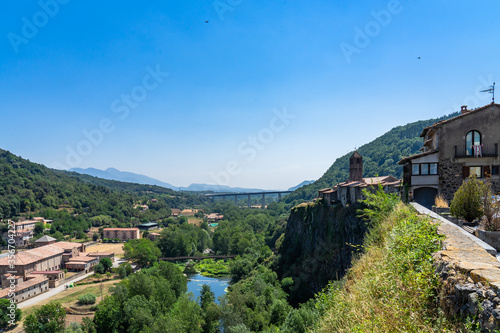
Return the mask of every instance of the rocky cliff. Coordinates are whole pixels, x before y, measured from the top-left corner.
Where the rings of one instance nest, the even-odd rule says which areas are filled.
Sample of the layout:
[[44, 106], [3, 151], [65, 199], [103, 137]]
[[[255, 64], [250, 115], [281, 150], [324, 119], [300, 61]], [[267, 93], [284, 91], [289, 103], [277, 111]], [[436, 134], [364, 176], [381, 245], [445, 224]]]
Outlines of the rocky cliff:
[[324, 288], [329, 280], [336, 280], [341, 279], [350, 266], [353, 254], [359, 251], [366, 231], [366, 226], [364, 220], [358, 217], [357, 209], [361, 208], [358, 204], [347, 207], [335, 206], [328, 206], [322, 199], [314, 203], [302, 204], [292, 209], [281, 246], [279, 250], [279, 266], [278, 271], [281, 278], [292, 277], [294, 282], [290, 292], [290, 303], [295, 304], [306, 301]]

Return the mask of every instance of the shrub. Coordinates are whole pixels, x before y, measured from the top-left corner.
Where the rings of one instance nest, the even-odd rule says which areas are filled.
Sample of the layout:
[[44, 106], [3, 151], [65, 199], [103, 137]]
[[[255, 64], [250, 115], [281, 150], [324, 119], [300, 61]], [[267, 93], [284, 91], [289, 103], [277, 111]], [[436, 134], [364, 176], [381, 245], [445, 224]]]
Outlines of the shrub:
[[435, 197], [435, 206], [438, 208], [448, 208], [449, 206], [448, 202], [447, 201], [442, 194], [439, 194], [439, 195]]
[[455, 194], [450, 206], [450, 211], [453, 216], [464, 218], [467, 222], [471, 222], [483, 215], [483, 204], [482, 197], [484, 193], [484, 189], [485, 185], [474, 176], [472, 176], [465, 180]]
[[96, 295], [92, 293], [87, 293], [78, 297], [78, 302], [81, 304], [85, 305], [94, 304], [96, 301]]

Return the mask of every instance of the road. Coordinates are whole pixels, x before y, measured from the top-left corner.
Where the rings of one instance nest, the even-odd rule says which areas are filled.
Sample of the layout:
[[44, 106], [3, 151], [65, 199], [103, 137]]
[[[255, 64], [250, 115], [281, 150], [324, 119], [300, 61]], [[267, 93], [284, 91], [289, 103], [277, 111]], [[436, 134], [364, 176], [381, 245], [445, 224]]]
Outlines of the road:
[[[66, 290], [66, 285], [70, 283], [71, 282], [68, 282], [55, 288], [49, 289], [49, 291], [29, 299], [23, 302], [17, 304], [18, 308], [23, 308], [28, 307], [34, 305], [39, 302], [52, 297], [56, 295], [65, 290]], [[71, 281], [72, 283], [82, 280], [91, 275], [95, 273], [93, 272], [86, 274], [79, 277]]]

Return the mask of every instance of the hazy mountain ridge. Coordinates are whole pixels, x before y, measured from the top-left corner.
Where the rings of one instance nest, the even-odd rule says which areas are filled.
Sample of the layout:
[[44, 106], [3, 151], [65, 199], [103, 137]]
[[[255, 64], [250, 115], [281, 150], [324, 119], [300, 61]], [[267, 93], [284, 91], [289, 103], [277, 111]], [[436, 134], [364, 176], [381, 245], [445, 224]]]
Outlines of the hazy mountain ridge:
[[[106, 170], [102, 170], [94, 168], [88, 168], [84, 169], [80, 168], [73, 168], [68, 171], [100, 178], [105, 179], [123, 182], [134, 183], [148, 185], [155, 185], [179, 191], [206, 192], [240, 193], [241, 192], [264, 192], [272, 190], [267, 190], [252, 188], [236, 187], [232, 187], [221, 185], [217, 185], [193, 183], [186, 187], [178, 187], [151, 177], [139, 174], [117, 170], [116, 168], [107, 168]], [[298, 185], [290, 188], [289, 191], [292, 191], [305, 185], [309, 184], [314, 181], [304, 181]]]

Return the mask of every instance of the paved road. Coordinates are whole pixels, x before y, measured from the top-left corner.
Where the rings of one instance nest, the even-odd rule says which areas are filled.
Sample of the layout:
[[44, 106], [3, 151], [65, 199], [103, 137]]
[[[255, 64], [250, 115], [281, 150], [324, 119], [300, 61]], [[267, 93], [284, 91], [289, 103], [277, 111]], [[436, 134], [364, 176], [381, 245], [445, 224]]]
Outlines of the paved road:
[[[17, 304], [19, 308], [23, 308], [31, 306], [41, 301], [52, 297], [56, 295], [65, 290], [66, 290], [66, 285], [70, 283], [71, 282], [68, 282], [63, 285], [61, 285], [55, 288], [49, 289], [49, 291], [29, 299], [23, 302]], [[71, 281], [72, 282], [77, 282], [84, 279], [89, 276], [95, 273], [92, 272], [87, 274], [86, 274], [79, 277]]]

